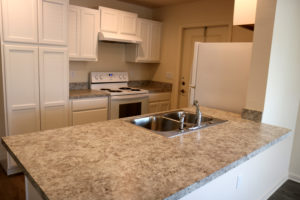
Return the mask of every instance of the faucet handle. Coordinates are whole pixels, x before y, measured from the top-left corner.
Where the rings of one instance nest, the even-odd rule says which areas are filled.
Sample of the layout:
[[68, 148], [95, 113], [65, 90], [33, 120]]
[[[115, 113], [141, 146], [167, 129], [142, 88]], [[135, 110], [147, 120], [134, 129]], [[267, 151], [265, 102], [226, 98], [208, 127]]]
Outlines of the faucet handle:
[[193, 105], [198, 106], [199, 106], [199, 104], [198, 100], [194, 100]]

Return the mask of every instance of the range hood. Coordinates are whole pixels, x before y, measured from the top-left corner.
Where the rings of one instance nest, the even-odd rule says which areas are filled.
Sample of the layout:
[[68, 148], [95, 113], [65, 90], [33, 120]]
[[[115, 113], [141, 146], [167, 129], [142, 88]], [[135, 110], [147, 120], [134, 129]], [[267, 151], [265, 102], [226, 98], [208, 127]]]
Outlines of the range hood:
[[102, 41], [112, 42], [123, 43], [138, 44], [142, 42], [142, 39], [140, 37], [132, 35], [128, 35], [112, 33], [104, 32], [99, 32], [99, 40]]

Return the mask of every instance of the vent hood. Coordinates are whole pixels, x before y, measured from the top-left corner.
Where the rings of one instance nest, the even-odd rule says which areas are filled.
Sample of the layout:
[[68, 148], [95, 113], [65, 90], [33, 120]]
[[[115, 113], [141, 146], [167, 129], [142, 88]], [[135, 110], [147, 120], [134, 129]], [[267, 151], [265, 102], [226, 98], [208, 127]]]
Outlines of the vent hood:
[[106, 41], [124, 43], [132, 43], [136, 44], [142, 42], [142, 40], [137, 34], [137, 23], [138, 15], [135, 13], [128, 12], [110, 8], [100, 6], [99, 8], [100, 16], [100, 21], [99, 40], [102, 41]]
[[125, 43], [138, 44], [142, 42], [142, 39], [140, 37], [132, 35], [133, 36], [128, 35], [124, 35], [111, 33], [105, 32], [99, 32], [99, 40], [101, 41], [114, 42], [121, 43]]

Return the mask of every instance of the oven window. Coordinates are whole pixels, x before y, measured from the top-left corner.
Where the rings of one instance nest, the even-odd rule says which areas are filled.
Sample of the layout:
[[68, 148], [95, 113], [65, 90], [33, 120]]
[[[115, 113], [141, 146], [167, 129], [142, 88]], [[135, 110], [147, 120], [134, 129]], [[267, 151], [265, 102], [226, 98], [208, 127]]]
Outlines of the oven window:
[[135, 103], [123, 104], [119, 105], [119, 118], [129, 117], [132, 116], [141, 115], [141, 110], [142, 104], [140, 101], [139, 103]]

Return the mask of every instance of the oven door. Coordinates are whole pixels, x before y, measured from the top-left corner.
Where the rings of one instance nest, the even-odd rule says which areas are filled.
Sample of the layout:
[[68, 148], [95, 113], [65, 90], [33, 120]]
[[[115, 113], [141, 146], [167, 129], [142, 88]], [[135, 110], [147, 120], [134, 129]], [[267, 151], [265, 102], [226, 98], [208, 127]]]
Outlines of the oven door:
[[136, 94], [138, 95], [133, 95], [115, 96], [111, 96], [110, 99], [110, 119], [116, 119], [133, 116], [144, 114], [148, 114], [148, 103], [149, 95], [147, 94]]

